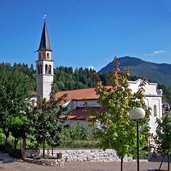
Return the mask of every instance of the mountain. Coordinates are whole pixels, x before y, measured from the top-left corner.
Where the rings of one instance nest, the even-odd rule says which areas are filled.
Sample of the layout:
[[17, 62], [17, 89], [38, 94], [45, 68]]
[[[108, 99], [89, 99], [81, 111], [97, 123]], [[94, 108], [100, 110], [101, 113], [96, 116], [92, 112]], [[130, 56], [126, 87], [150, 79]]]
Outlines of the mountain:
[[[160, 64], [144, 61], [138, 58], [126, 56], [124, 57], [119, 58], [120, 68], [121, 70], [126, 67], [129, 67], [130, 72], [131, 76], [144, 77], [160, 84], [163, 84], [167, 86], [171, 87], [171, 64], [163, 64], [165, 63]], [[113, 71], [114, 64], [112, 63], [114, 62], [111, 62], [108, 64], [99, 71], [99, 73], [105, 73]]]

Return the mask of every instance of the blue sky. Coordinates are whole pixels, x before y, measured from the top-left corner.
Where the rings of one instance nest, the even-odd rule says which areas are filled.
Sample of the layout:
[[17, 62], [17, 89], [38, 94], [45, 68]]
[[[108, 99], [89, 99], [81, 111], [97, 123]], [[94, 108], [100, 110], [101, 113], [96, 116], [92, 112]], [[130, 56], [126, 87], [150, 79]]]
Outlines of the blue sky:
[[47, 24], [51, 47], [53, 51], [52, 57], [55, 61], [55, 66], [59, 66], [86, 67], [93, 66], [97, 71], [107, 64], [112, 61], [114, 56], [122, 57], [126, 55], [140, 58], [144, 60], [159, 63], [171, 63], [171, 0], [1, 0], [0, 3], [0, 62], [21, 63], [30, 64], [34, 64], [38, 54], [33, 52], [38, 49], [43, 25], [43, 15], [47, 14]]

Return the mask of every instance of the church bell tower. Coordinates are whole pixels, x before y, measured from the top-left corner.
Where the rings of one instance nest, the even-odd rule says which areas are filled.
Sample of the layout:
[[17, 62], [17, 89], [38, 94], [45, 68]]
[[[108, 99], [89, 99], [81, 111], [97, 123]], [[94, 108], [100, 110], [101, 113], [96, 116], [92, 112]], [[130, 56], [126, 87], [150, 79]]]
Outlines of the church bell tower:
[[53, 77], [54, 73], [53, 72], [53, 63], [54, 63], [51, 57], [52, 49], [51, 51], [50, 45], [47, 28], [46, 24], [46, 20], [44, 18], [44, 22], [42, 34], [41, 38], [40, 43], [39, 49], [37, 50], [38, 54], [38, 59], [36, 62], [36, 86], [37, 98], [38, 100], [43, 99], [49, 100], [50, 99], [51, 89], [52, 91]]

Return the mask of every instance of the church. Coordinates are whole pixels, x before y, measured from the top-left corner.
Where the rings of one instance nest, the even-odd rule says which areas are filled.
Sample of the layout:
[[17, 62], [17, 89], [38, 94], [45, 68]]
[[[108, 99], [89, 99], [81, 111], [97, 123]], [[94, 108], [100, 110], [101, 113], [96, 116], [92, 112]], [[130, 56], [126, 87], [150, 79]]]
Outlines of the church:
[[[44, 20], [43, 30], [42, 33], [40, 43], [38, 50], [38, 58], [36, 62], [36, 98], [31, 98], [36, 101], [40, 99], [44, 98], [49, 101], [52, 87], [53, 79], [54, 75], [53, 70], [53, 66], [54, 62], [52, 59], [52, 52], [48, 35], [46, 20]], [[88, 114], [85, 111], [85, 102], [88, 107], [91, 107], [98, 111], [102, 110], [100, 105], [98, 103], [98, 96], [95, 91], [95, 88], [86, 88], [88, 89], [83, 89], [57, 92], [55, 95], [56, 98], [60, 97], [65, 94], [67, 94], [67, 100], [65, 104], [63, 104], [67, 107], [67, 111], [68, 117], [73, 122], [78, 122], [78, 121], [82, 124], [86, 126], [88, 126], [88, 124], [86, 120]], [[157, 88], [159, 87], [157, 83], [150, 83], [148, 82], [145, 87], [145, 99], [144, 99], [147, 106], [148, 106], [152, 109], [152, 113], [150, 117], [149, 126], [151, 127], [150, 132], [151, 134], [155, 135], [156, 133], [156, 129], [157, 125], [155, 121], [156, 121], [156, 118], [162, 119], [162, 90]], [[132, 92], [137, 92], [138, 90], [139, 85], [141, 82], [140, 78], [136, 81], [129, 81], [129, 85], [132, 90]]]

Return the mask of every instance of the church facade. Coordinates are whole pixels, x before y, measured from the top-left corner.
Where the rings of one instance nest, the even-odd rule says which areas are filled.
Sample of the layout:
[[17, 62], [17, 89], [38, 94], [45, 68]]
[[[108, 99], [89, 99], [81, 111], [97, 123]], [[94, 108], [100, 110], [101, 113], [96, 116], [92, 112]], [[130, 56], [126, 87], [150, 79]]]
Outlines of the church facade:
[[[51, 91], [53, 82], [54, 73], [53, 72], [53, 63], [54, 63], [51, 56], [52, 51], [50, 47], [50, 44], [47, 30], [46, 21], [44, 21], [44, 23], [40, 44], [38, 51], [38, 59], [36, 62], [36, 82], [37, 100], [45, 98], [47, 100], [51, 99], [50, 98]], [[83, 125], [88, 125], [86, 119], [88, 114], [85, 111], [85, 104], [89, 107], [91, 107], [98, 111], [102, 110], [100, 105], [98, 103], [98, 96], [95, 91], [95, 88], [86, 88], [88, 89], [84, 89], [65, 91], [57, 92], [55, 95], [56, 98], [60, 97], [65, 94], [67, 94], [67, 100], [64, 105], [67, 107], [67, 115], [69, 119], [76, 122], [80, 121], [85, 124]], [[151, 134], [155, 135], [156, 133], [156, 129], [157, 125], [156, 122], [156, 118], [162, 119], [162, 90], [158, 89], [158, 84], [156, 83], [150, 83], [148, 82], [145, 86], [145, 101], [146, 105], [152, 109], [152, 113], [150, 117], [149, 126], [151, 127], [150, 132]], [[139, 86], [141, 82], [140, 78], [139, 80], [135, 81], [129, 81], [129, 86], [132, 90], [133, 93], [138, 91]]]

